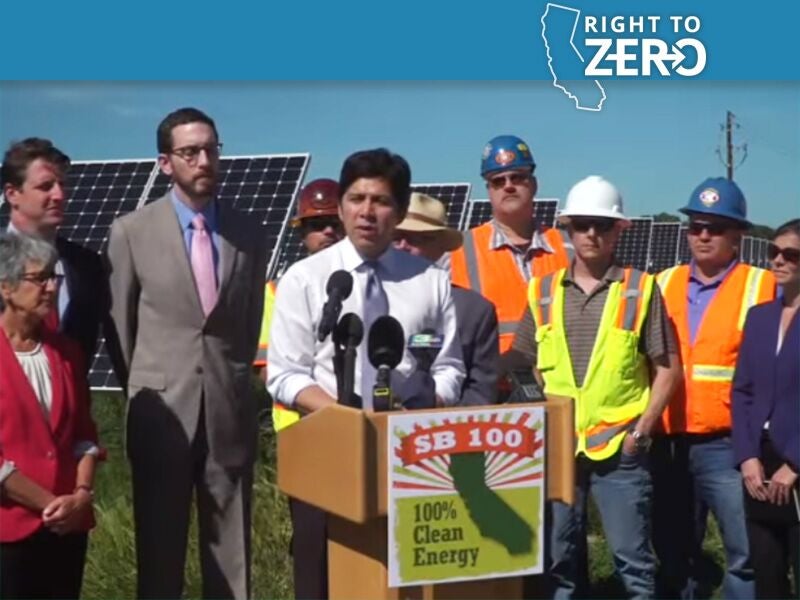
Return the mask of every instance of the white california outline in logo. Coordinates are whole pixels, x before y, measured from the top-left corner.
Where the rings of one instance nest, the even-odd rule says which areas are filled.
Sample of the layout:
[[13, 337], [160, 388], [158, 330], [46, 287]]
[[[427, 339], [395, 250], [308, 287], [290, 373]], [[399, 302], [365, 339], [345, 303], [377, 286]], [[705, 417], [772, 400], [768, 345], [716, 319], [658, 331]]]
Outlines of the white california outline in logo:
[[596, 112], [601, 110], [603, 104], [607, 97], [604, 89], [598, 80], [594, 80], [602, 95], [602, 97], [596, 107], [581, 106], [579, 97], [567, 90], [564, 86], [558, 84], [558, 79], [552, 64], [553, 62], [547, 38], [545, 34], [546, 28], [545, 20], [551, 7], [574, 12], [576, 15], [572, 31], [569, 42], [583, 64], [586, 62], [578, 49], [574, 43], [574, 38], [581, 10], [553, 3], [548, 3], [540, 20], [542, 24], [542, 38], [544, 42], [546, 51], [548, 66], [553, 78], [553, 86], [565, 93], [569, 98], [575, 100], [576, 109]]

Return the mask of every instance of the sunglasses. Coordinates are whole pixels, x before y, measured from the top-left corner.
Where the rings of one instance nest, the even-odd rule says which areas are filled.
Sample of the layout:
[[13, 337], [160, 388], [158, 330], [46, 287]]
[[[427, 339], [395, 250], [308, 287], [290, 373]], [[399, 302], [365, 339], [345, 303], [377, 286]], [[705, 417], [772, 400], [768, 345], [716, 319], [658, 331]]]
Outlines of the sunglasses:
[[693, 221], [688, 224], [688, 232], [692, 235], [700, 235], [704, 230], [708, 231], [709, 235], [716, 236], [724, 234], [731, 228], [728, 224], [720, 222]]
[[767, 255], [770, 260], [775, 260], [779, 255], [783, 257], [783, 259], [790, 263], [795, 264], [800, 263], [800, 249], [792, 248], [781, 248], [775, 244], [769, 243], [767, 250]]
[[493, 176], [488, 179], [488, 185], [493, 189], [498, 190], [506, 187], [506, 182], [509, 182], [513, 186], [518, 186], [523, 185], [530, 181], [531, 177], [530, 173], [517, 172], [513, 172], [508, 174]]
[[335, 231], [340, 231], [342, 227], [342, 222], [337, 218], [333, 217], [331, 218], [318, 217], [314, 218], [307, 218], [302, 221], [302, 227], [308, 231], [318, 232], [323, 231], [329, 227], [332, 227]]
[[569, 222], [571, 228], [576, 232], [585, 233], [593, 228], [596, 233], [602, 234], [610, 232], [615, 226], [616, 220], [607, 218], [598, 218], [594, 219], [576, 218], [572, 217]]

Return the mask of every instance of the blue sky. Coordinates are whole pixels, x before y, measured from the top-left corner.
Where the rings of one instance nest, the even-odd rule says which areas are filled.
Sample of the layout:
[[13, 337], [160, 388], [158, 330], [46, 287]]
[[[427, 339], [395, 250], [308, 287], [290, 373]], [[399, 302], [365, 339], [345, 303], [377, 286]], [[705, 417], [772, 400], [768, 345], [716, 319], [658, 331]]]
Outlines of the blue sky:
[[564, 198], [571, 184], [590, 174], [603, 175], [621, 188], [630, 216], [673, 211], [683, 205], [692, 189], [706, 177], [724, 175], [725, 169], [715, 151], [724, 143], [720, 128], [728, 109], [736, 114], [741, 126], [734, 141], [747, 143], [749, 154], [734, 176], [747, 195], [751, 220], [773, 226], [800, 215], [800, 82], [603, 82], [608, 98], [600, 112], [578, 111], [567, 97], [546, 82], [333, 82], [106, 83], [0, 82], [0, 142], [4, 147], [10, 140], [32, 135], [49, 137], [76, 160], [142, 158], [155, 156], [155, 129], [160, 119], [172, 109], [189, 104], [205, 110], [216, 120], [227, 155], [311, 152], [310, 177], [337, 176], [343, 159], [354, 150], [384, 145], [408, 158], [416, 183], [470, 181], [475, 199], [487, 196], [477, 171], [484, 142], [498, 133], [513, 133], [527, 140], [538, 164], [539, 196]]

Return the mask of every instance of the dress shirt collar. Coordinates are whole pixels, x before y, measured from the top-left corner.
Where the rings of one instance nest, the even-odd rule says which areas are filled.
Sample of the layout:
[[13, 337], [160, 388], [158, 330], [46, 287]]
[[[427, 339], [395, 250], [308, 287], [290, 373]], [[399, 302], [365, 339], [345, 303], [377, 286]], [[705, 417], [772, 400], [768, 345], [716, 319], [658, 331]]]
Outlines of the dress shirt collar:
[[690, 262], [690, 280], [704, 287], [714, 287], [719, 285], [738, 264], [738, 258], [734, 258], [728, 266], [708, 283], [701, 281], [697, 275], [697, 267], [696, 262], [693, 258]]
[[377, 264], [388, 272], [391, 272], [397, 258], [398, 251], [390, 244], [386, 251], [376, 259], [367, 259], [361, 255], [348, 237], [345, 237], [339, 244], [344, 269], [348, 271], [354, 271], [368, 263]]
[[507, 247], [518, 253], [528, 255], [536, 251], [541, 250], [551, 254], [555, 252], [541, 233], [535, 228], [529, 247], [521, 250], [519, 247], [511, 243], [503, 230], [498, 226], [496, 221], [493, 218], [491, 222], [493, 230], [493, 234], [490, 238], [489, 250], [497, 250], [504, 247]]
[[[25, 234], [15, 227], [13, 223], [9, 221], [7, 228], [7, 232], [18, 235], [33, 235], [31, 234]], [[33, 237], [39, 237], [44, 240], [51, 244], [55, 245], [57, 235], [53, 235], [52, 237], [38, 236]]]
[[[199, 214], [179, 199], [174, 189], [170, 193], [170, 197], [177, 216], [182, 232], [191, 228], [192, 219]], [[207, 231], [216, 232], [217, 228], [217, 221], [216, 200], [211, 200], [200, 212], [205, 219]]]

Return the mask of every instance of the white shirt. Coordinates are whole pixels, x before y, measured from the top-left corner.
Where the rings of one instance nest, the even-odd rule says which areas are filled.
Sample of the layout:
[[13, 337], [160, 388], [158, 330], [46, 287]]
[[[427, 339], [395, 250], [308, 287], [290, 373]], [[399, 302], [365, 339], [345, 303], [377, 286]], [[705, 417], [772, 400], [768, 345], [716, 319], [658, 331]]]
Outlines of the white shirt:
[[49, 361], [44, 351], [41, 342], [30, 352], [14, 351], [21, 367], [32, 387], [47, 422], [50, 423], [50, 414], [52, 407], [52, 382]]
[[[331, 396], [336, 397], [337, 386], [333, 366], [334, 346], [330, 335], [324, 342], [317, 342], [316, 334], [327, 297], [326, 286], [329, 276], [335, 271], [342, 269], [351, 273], [354, 280], [351, 295], [343, 302], [342, 315], [351, 312], [362, 317], [367, 278], [364, 260], [347, 237], [336, 244], [291, 266], [279, 281], [269, 337], [268, 362], [268, 388], [272, 397], [286, 406], [292, 407], [298, 394], [307, 387], [318, 385]], [[389, 314], [401, 323], [406, 338], [429, 328], [444, 336], [443, 346], [431, 369], [437, 393], [447, 405], [454, 405], [459, 399], [465, 374], [448, 274], [428, 261], [390, 247], [379, 259], [381, 281], [388, 300]], [[416, 361], [406, 349], [402, 360], [393, 373], [392, 386], [396, 385], [416, 370]], [[365, 332], [356, 361], [354, 390], [361, 390], [361, 364], [366, 351], [369, 332]]]

